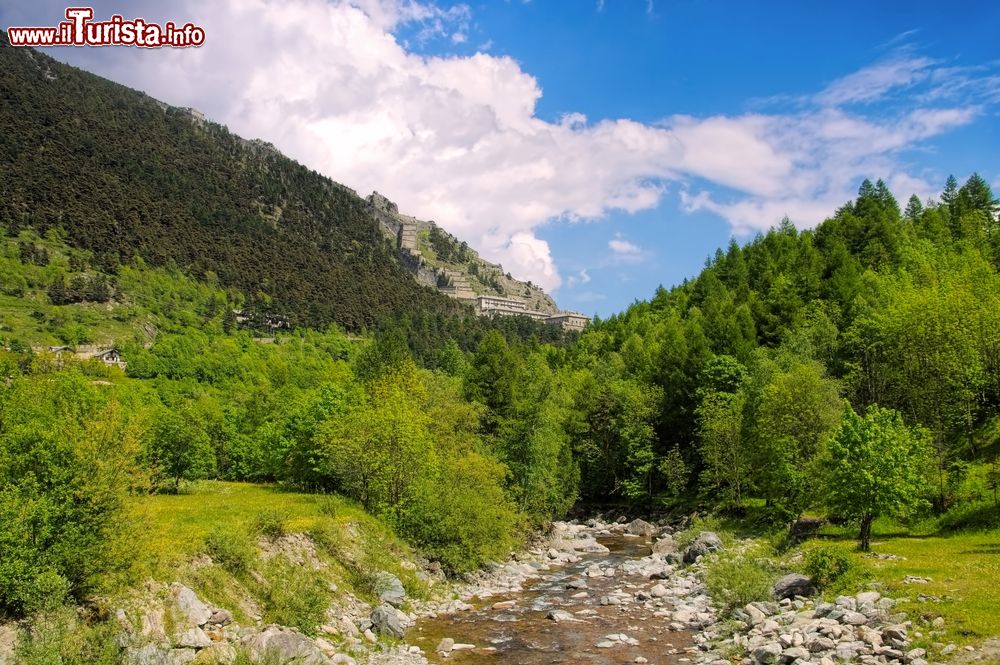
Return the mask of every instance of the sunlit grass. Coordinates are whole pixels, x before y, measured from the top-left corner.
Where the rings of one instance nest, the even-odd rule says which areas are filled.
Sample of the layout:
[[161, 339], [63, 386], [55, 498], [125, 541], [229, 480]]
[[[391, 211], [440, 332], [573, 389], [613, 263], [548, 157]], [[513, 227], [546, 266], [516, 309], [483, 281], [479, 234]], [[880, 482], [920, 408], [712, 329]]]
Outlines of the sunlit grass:
[[[908, 600], [900, 607], [914, 618], [922, 618], [928, 622], [939, 616], [945, 619], [944, 634], [931, 638], [929, 626], [918, 627], [925, 635], [925, 641], [952, 642], [960, 645], [977, 643], [988, 637], [1000, 636], [1000, 530], [935, 534], [922, 533], [920, 528], [915, 536], [905, 528], [887, 521], [879, 521], [874, 528], [872, 551], [879, 554], [890, 554], [903, 558], [891, 560], [866, 557], [856, 550], [855, 529], [827, 528], [823, 532], [835, 545], [851, 552], [861, 564], [870, 570], [889, 596]], [[903, 581], [908, 576], [931, 579], [927, 584], [908, 584]], [[920, 594], [941, 599], [922, 602], [917, 598]]]

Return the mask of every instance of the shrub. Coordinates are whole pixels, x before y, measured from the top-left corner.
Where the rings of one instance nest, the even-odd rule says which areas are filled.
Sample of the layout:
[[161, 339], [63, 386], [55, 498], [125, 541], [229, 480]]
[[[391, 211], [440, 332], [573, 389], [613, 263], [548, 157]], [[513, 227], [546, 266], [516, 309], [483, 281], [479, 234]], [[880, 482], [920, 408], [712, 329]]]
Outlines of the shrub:
[[771, 599], [771, 590], [775, 575], [768, 560], [754, 557], [722, 556], [710, 563], [706, 572], [706, 584], [713, 598], [728, 611], [756, 601], [765, 601]]
[[0, 393], [0, 588], [0, 611], [16, 616], [51, 607], [66, 597], [81, 599], [118, 574], [128, 571], [133, 555], [128, 543], [134, 522], [127, 506], [130, 487], [137, 480], [136, 459], [139, 448], [137, 430], [110, 396], [95, 390], [85, 378], [72, 371], [19, 379]]
[[248, 571], [253, 562], [254, 558], [253, 546], [248, 537], [240, 533], [217, 527], [205, 538], [205, 551], [215, 562], [234, 574], [238, 574]]
[[78, 622], [72, 608], [63, 608], [48, 614], [35, 616], [29, 630], [23, 631], [17, 647], [16, 662], [25, 665], [50, 665], [54, 664], [77, 665], [116, 665], [120, 662], [121, 650], [115, 637], [114, 627], [106, 622], [90, 624]]
[[270, 510], [258, 513], [251, 526], [251, 532], [262, 535], [272, 542], [287, 534], [287, 514], [280, 511]]
[[327, 610], [331, 602], [331, 593], [327, 582], [317, 572], [306, 567], [296, 566], [283, 557], [274, 557], [264, 573], [269, 582], [262, 594], [265, 621], [297, 628], [305, 634], [314, 635], [317, 627], [324, 621]]
[[830, 546], [826, 546], [811, 550], [805, 554], [804, 570], [820, 590], [829, 590], [854, 589], [870, 576], [868, 572], [852, 558], [850, 554], [842, 549]]
[[489, 561], [505, 558], [513, 545], [513, 537], [518, 527], [515, 509], [501, 487], [502, 466], [484, 456], [470, 452], [460, 458], [444, 460], [442, 478], [424, 478], [418, 487], [413, 500], [401, 520], [400, 531], [430, 557], [439, 561], [451, 572], [464, 572], [476, 568]]

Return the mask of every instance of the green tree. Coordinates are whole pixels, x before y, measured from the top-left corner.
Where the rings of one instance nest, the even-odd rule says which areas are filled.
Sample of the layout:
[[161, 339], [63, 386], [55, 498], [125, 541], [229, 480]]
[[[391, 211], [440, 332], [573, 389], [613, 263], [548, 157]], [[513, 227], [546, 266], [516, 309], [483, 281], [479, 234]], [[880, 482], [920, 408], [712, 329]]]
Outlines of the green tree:
[[16, 616], [57, 605], [68, 597], [81, 601], [111, 576], [127, 570], [133, 549], [134, 522], [129, 510], [129, 491], [144, 484], [137, 463], [142, 418], [75, 372], [67, 371], [42, 376], [16, 379], [7, 388], [0, 387], [0, 589], [0, 612]]
[[826, 493], [828, 505], [837, 515], [856, 521], [860, 526], [859, 541], [862, 551], [870, 550], [872, 522], [881, 515], [901, 516], [923, 503], [924, 473], [930, 434], [922, 428], [908, 428], [898, 412], [872, 405], [863, 417], [847, 407], [840, 427], [829, 443], [829, 468]]
[[193, 480], [210, 476], [215, 469], [215, 457], [211, 440], [189, 409], [183, 407], [179, 410], [169, 410], [162, 407], [155, 417], [147, 454], [148, 463], [173, 482], [173, 492], [178, 493], [181, 480]]

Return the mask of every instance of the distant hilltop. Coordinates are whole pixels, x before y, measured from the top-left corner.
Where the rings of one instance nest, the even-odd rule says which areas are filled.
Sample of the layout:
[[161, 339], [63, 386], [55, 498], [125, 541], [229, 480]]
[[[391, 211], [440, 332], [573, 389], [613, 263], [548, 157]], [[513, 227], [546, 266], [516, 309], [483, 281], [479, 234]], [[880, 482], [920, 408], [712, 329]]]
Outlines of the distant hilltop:
[[397, 205], [375, 190], [366, 200], [370, 213], [386, 237], [395, 244], [403, 265], [409, 269], [419, 283], [433, 287], [447, 296], [474, 306], [476, 312], [482, 315], [511, 316], [524, 316], [558, 325], [568, 330], [582, 330], [589, 322], [590, 318], [577, 312], [560, 311], [554, 300], [537, 285], [515, 279], [499, 265], [484, 260], [465, 242], [459, 240], [432, 221], [425, 221], [400, 213]]

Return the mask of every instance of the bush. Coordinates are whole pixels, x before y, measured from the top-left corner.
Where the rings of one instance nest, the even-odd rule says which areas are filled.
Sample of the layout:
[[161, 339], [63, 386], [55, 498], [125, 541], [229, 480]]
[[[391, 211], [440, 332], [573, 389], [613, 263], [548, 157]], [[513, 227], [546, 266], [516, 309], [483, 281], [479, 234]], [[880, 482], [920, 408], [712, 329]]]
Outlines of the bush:
[[63, 608], [50, 614], [34, 616], [30, 629], [23, 632], [17, 647], [16, 662], [22, 665], [118, 665], [121, 655], [113, 626], [107, 622], [91, 624], [79, 623], [72, 608]]
[[506, 558], [513, 544], [513, 537], [518, 528], [516, 511], [501, 487], [502, 466], [484, 456], [474, 453], [469, 453], [460, 458], [443, 460], [442, 478], [424, 478], [417, 490], [413, 501], [403, 516], [400, 525], [401, 533], [415, 544], [428, 556], [439, 561], [452, 572], [465, 572], [476, 568], [489, 561]]
[[837, 547], [827, 546], [811, 550], [806, 553], [804, 563], [804, 571], [820, 590], [836, 590], [857, 588], [863, 581], [869, 577], [869, 573], [852, 558], [851, 554]]
[[327, 582], [317, 572], [306, 567], [297, 566], [282, 557], [275, 557], [264, 572], [269, 583], [262, 595], [265, 622], [295, 627], [307, 635], [315, 635], [317, 626], [323, 623], [328, 608], [331, 602], [331, 593]]
[[20, 378], [0, 394], [0, 594], [0, 611], [16, 616], [50, 608], [67, 597], [80, 600], [130, 568], [133, 554], [129, 541], [134, 523], [127, 504], [131, 486], [137, 482], [136, 459], [139, 448], [136, 428], [106, 392], [96, 391], [86, 378], [69, 371], [42, 377]]
[[745, 605], [751, 602], [770, 600], [775, 574], [769, 561], [765, 559], [752, 557], [745, 558], [737, 556], [721, 556], [715, 561], [710, 563], [706, 572], [706, 584], [713, 598], [728, 611]]
[[288, 516], [285, 512], [271, 510], [258, 513], [251, 526], [251, 532], [262, 535], [272, 542], [287, 534], [287, 528], [286, 528]]
[[251, 566], [254, 559], [254, 551], [253, 546], [248, 537], [240, 533], [217, 527], [205, 538], [205, 551], [217, 564], [234, 574], [245, 573]]

